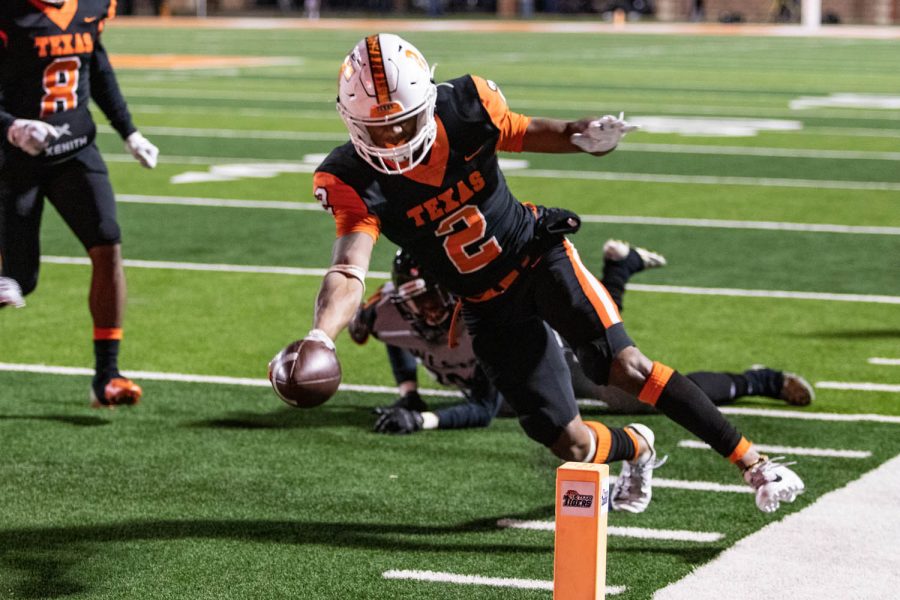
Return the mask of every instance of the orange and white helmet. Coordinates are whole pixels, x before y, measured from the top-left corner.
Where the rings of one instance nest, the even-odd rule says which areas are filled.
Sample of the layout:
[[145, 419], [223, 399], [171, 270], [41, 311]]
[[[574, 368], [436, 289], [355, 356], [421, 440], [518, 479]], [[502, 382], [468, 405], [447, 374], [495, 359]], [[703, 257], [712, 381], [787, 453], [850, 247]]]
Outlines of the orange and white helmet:
[[[394, 34], [375, 34], [361, 40], [344, 60], [340, 70], [337, 108], [349, 131], [352, 142], [358, 154], [378, 171], [387, 174], [401, 174], [411, 170], [423, 161], [435, 141], [437, 128], [434, 115], [437, 93], [430, 68], [422, 55], [412, 44]], [[374, 143], [368, 127], [396, 126], [415, 118], [415, 131], [404, 143], [389, 147], [378, 146]]]

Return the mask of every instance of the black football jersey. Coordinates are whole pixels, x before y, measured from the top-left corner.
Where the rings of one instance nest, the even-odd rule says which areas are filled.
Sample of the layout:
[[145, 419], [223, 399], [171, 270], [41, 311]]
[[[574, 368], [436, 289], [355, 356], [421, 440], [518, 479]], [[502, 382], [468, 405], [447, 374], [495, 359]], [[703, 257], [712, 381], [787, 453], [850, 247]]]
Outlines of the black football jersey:
[[426, 161], [406, 174], [389, 175], [378, 172], [361, 159], [350, 142], [334, 149], [319, 167], [314, 178], [314, 193], [323, 206], [334, 214], [339, 236], [355, 231], [365, 231], [376, 237], [380, 233], [410, 252], [424, 269], [455, 294], [464, 297], [479, 294], [492, 287], [518, 267], [524, 249], [533, 236], [535, 219], [532, 210], [513, 196], [498, 165], [497, 150], [521, 151], [521, 141], [530, 119], [511, 112], [496, 85], [479, 77], [468, 75], [439, 84], [435, 113], [438, 130], [437, 137]]
[[91, 64], [105, 21], [114, 15], [115, 0], [68, 0], [59, 7], [36, 0], [3, 0], [0, 4], [0, 87], [3, 109], [15, 117], [45, 121], [53, 125], [61, 134], [59, 139], [52, 143], [43, 156], [46, 160], [60, 160], [81, 150], [94, 140], [97, 131], [87, 106], [91, 93]]

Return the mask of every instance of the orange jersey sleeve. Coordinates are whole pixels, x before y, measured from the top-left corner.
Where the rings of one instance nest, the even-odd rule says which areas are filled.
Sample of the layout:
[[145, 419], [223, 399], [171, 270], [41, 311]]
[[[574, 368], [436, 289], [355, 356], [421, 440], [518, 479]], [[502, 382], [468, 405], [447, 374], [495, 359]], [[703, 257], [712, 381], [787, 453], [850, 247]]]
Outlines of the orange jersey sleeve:
[[482, 104], [490, 116], [493, 123], [500, 131], [500, 136], [497, 145], [497, 150], [516, 152], [521, 152], [524, 135], [528, 126], [531, 121], [530, 117], [510, 111], [505, 98], [495, 83], [477, 76], [473, 75], [471, 77], [475, 84]]
[[377, 241], [380, 233], [380, 222], [377, 217], [369, 212], [365, 204], [357, 192], [339, 178], [329, 173], [318, 171], [314, 174], [313, 187], [314, 194], [325, 210], [331, 212], [335, 220], [337, 238], [351, 233], [362, 232], [371, 236], [373, 241]]

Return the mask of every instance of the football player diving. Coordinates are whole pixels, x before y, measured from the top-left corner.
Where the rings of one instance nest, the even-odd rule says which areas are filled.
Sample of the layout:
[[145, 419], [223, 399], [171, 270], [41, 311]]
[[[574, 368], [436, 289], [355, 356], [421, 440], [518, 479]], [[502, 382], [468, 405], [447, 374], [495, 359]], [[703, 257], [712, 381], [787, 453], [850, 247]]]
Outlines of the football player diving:
[[316, 299], [312, 329], [304, 339], [299, 354], [335, 349], [332, 339], [350, 322], [364, 295], [364, 281], [375, 242], [381, 234], [409, 252], [425, 272], [461, 302], [461, 317], [472, 340], [472, 349], [489, 380], [513, 408], [525, 433], [564, 461], [623, 463], [611, 496], [619, 509], [642, 512], [651, 501], [653, 469], [658, 466], [652, 430], [640, 423], [617, 428], [580, 417], [566, 360], [553, 332], [557, 332], [574, 351], [586, 376], [596, 383], [612, 385], [652, 406], [704, 441], [739, 468], [746, 483], [754, 489], [757, 508], [770, 513], [805, 490], [803, 482], [787, 465], [760, 454], [693, 381], [666, 365], [646, 357], [627, 334], [616, 304], [599, 281], [583, 265], [575, 247], [565, 236], [576, 231], [581, 221], [570, 211], [522, 203], [514, 197], [498, 165], [498, 152], [588, 153], [600, 157], [614, 150], [622, 136], [633, 129], [622, 117], [608, 116], [570, 121], [526, 116], [511, 111], [496, 83], [471, 74], [437, 84], [424, 57], [410, 42], [389, 33], [366, 36], [352, 49], [339, 69], [337, 109], [350, 134], [350, 141], [334, 149], [318, 167], [313, 178], [313, 194], [334, 216], [337, 232], [331, 262]]
[[[400, 249], [392, 262], [392, 280], [384, 285], [360, 307], [348, 327], [351, 338], [360, 345], [366, 343], [370, 335], [384, 343], [400, 396], [393, 405], [376, 408], [375, 432], [406, 435], [422, 430], [485, 427], [499, 414], [504, 405], [503, 397], [487, 379], [474, 356], [471, 337], [461, 322], [451, 319], [457, 300], [420, 269], [409, 253]], [[794, 406], [807, 406], [815, 397], [810, 384], [799, 375], [762, 367], [755, 367], [741, 373], [699, 372], [686, 374], [718, 405], [730, 404], [745, 396], [762, 396], [780, 400]], [[662, 255], [616, 240], [608, 240], [604, 245], [604, 262], [602, 283], [621, 311], [625, 285], [633, 275], [645, 269], [664, 266], [666, 262]], [[571, 374], [575, 395], [606, 412], [620, 414], [656, 412], [654, 408], [615, 388], [595, 384], [583, 374], [574, 353], [558, 335]], [[457, 388], [466, 401], [431, 411], [418, 392], [417, 367], [419, 363], [441, 384]]]
[[0, 7], [0, 205], [0, 306], [24, 306], [24, 298], [37, 287], [40, 263], [40, 226], [45, 197], [50, 201], [87, 251], [92, 267], [88, 305], [93, 323], [95, 373], [90, 388], [91, 405], [98, 408], [137, 404], [142, 394], [141, 387], [118, 372], [118, 355], [122, 337], [126, 290], [115, 201], [106, 167], [95, 143], [96, 127], [88, 107], [91, 98], [99, 106], [136, 160], [147, 169], [156, 166], [158, 151], [135, 127], [100, 37], [105, 25], [115, 12], [115, 0], [5, 0]]

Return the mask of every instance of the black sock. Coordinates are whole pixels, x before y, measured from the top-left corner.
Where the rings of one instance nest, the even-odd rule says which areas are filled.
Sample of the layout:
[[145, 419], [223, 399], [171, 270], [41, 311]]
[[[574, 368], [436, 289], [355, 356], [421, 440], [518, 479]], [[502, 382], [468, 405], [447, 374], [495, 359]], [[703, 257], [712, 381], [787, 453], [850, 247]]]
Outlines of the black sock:
[[763, 396], [773, 398], [780, 398], [784, 381], [783, 372], [767, 368], [746, 370], [741, 376], [747, 381], [748, 388], [747, 395]]
[[118, 357], [120, 344], [120, 340], [94, 340], [95, 368], [95, 382], [99, 382], [99, 380], [108, 379], [112, 376], [118, 375]]
[[749, 382], [743, 374], [737, 374], [721, 372], [693, 372], [686, 375], [717, 405], [723, 405], [732, 403], [738, 398], [749, 395]]
[[611, 436], [610, 448], [606, 463], [610, 463], [625, 460], [631, 460], [635, 458], [636, 449], [631, 438], [623, 428], [614, 428], [610, 427], [609, 429]]
[[641, 271], [644, 267], [643, 261], [637, 252], [631, 249], [628, 256], [624, 260], [614, 261], [606, 260], [604, 264], [601, 282], [607, 290], [621, 312], [623, 303], [623, 297], [626, 283], [634, 273]]
[[704, 392], [692, 381], [676, 371], [672, 374], [658, 398], [655, 406], [668, 417], [708, 444], [722, 456], [729, 457], [741, 440], [741, 435], [733, 425], [729, 423]]

